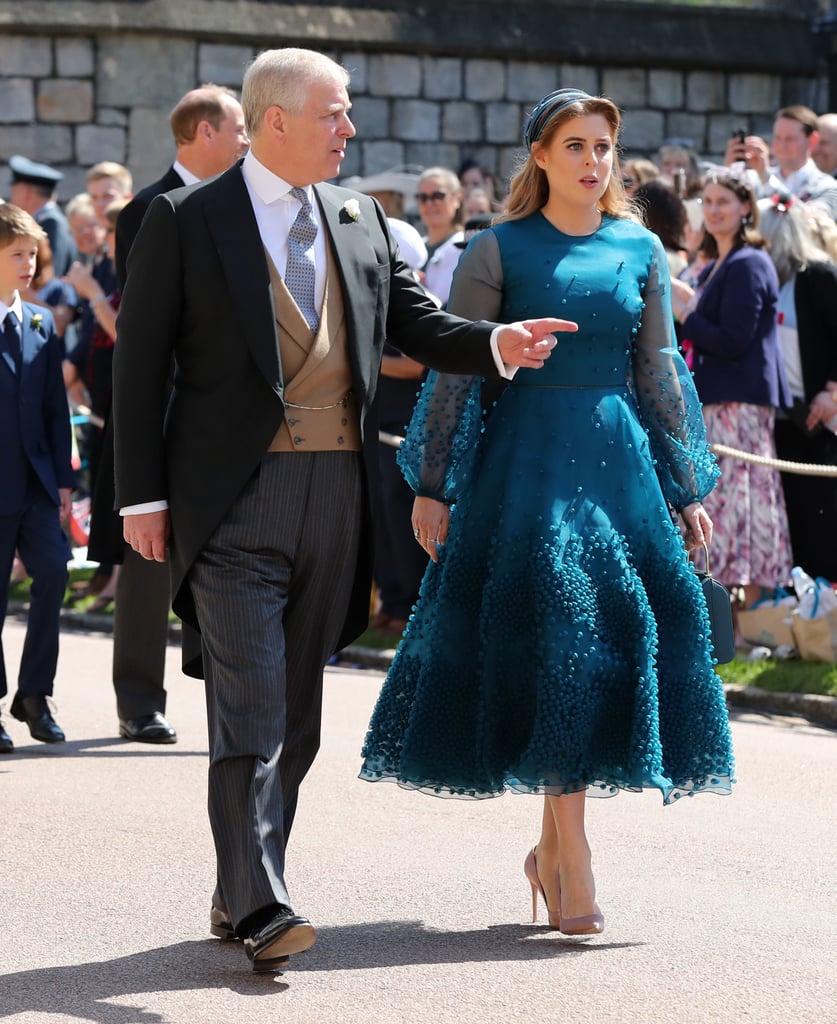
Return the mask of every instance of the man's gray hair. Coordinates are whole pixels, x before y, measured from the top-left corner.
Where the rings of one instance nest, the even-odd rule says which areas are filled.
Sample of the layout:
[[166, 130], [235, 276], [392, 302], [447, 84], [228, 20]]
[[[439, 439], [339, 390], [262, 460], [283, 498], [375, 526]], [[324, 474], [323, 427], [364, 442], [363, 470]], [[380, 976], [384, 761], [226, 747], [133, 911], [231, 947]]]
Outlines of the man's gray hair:
[[241, 100], [247, 132], [252, 137], [259, 132], [266, 111], [272, 106], [279, 106], [293, 114], [299, 114], [304, 106], [309, 86], [316, 81], [339, 81], [348, 88], [350, 75], [343, 67], [325, 55], [316, 51], [298, 48], [284, 48], [264, 51], [253, 60], [244, 76]]

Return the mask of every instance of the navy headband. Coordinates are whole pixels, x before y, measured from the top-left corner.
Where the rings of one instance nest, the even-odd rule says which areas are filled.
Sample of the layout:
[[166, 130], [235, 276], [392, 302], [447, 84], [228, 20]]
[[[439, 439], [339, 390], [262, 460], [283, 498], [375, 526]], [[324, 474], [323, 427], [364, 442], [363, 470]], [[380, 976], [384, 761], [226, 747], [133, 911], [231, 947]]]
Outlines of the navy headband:
[[540, 101], [530, 115], [524, 133], [524, 139], [527, 149], [531, 150], [532, 144], [540, 139], [549, 121], [560, 111], [577, 102], [593, 99], [587, 92], [572, 88], [563, 88], [553, 92]]

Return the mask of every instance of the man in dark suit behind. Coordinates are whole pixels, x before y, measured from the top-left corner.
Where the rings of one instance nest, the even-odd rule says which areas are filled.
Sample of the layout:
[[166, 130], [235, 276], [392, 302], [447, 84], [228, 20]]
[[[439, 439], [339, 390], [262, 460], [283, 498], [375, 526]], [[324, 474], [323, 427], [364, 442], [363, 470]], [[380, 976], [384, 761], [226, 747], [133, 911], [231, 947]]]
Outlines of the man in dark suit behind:
[[[129, 740], [151, 743], [176, 743], [176, 731], [165, 718], [166, 696], [164, 685], [165, 658], [171, 597], [168, 567], [163, 563], [144, 559], [124, 542], [121, 517], [114, 510], [112, 423], [108, 423], [104, 443], [103, 465], [95, 494], [89, 548], [90, 557], [102, 563], [123, 564], [116, 583], [113, 648], [113, 683], [116, 694], [120, 736]], [[127, 257], [151, 201], [160, 194], [212, 177], [230, 168], [246, 151], [248, 144], [242, 109], [233, 91], [209, 83], [187, 93], [174, 108], [169, 118], [177, 150], [175, 161], [163, 177], [140, 191], [118, 216], [116, 239], [116, 272], [120, 288], [124, 289], [127, 270]]]
[[[385, 337], [405, 353], [442, 371], [498, 376], [507, 365], [541, 366], [555, 342], [548, 332], [575, 326], [551, 319], [504, 326], [464, 321], [440, 311], [429, 301], [399, 258], [381, 207], [368, 197], [322, 182], [337, 175], [354, 128], [349, 118], [348, 75], [338, 64], [313, 51], [289, 49], [263, 52], [246, 71], [241, 99], [252, 149], [243, 162], [215, 180], [155, 198], [130, 253], [115, 364], [115, 437], [117, 500], [125, 516], [125, 539], [144, 557], [163, 561], [169, 543], [175, 611], [202, 633], [210, 742], [209, 811], [219, 867], [211, 921], [214, 934], [242, 937], [255, 971], [275, 970], [316, 940], [309, 921], [293, 913], [284, 880], [284, 857], [300, 785], [319, 746], [323, 667], [334, 650], [361, 632], [368, 620], [372, 536], [369, 501], [377, 457], [375, 393]], [[173, 354], [176, 365], [171, 401], [165, 410], [162, 391]]]

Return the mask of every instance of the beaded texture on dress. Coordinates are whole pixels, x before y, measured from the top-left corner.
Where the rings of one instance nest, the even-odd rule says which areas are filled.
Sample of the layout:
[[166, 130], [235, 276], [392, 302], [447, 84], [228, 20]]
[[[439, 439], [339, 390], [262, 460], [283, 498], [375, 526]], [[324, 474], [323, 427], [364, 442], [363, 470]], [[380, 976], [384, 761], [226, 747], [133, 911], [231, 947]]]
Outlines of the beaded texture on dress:
[[457, 271], [451, 305], [455, 312], [457, 289], [477, 289], [487, 318], [509, 321], [552, 315], [579, 322], [578, 334], [564, 334], [542, 370], [519, 370], [483, 430], [478, 378], [429, 375], [398, 458], [413, 490], [452, 504], [448, 543], [423, 579], [421, 594], [378, 701], [364, 746], [361, 779], [386, 779], [437, 795], [482, 798], [513, 791], [559, 795], [587, 788], [591, 795], [611, 796], [620, 790], [659, 789], [666, 803], [701, 791], [730, 792], [734, 764], [721, 682], [714, 671], [705, 603], [670, 510], [705, 497], [718, 477], [690, 374], [674, 345], [666, 257], [657, 238], [633, 222], [606, 217], [594, 236], [564, 236], [539, 213], [520, 221], [503, 223], [476, 236]]

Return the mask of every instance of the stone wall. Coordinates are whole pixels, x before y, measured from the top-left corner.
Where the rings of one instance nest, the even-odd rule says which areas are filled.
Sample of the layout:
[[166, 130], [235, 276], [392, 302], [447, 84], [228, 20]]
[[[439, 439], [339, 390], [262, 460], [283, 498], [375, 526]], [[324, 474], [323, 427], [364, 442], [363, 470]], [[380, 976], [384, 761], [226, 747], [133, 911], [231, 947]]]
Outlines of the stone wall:
[[[246, 35], [240, 19], [230, 20], [227, 29], [191, 31], [184, 17], [206, 3], [168, 4], [182, 20], [161, 26], [137, 20], [140, 8], [156, 8], [156, 4], [29, 3], [22, 8], [43, 15], [37, 26], [20, 19], [21, 6], [0, 2], [0, 164], [16, 151], [59, 167], [66, 173], [59, 195], [64, 200], [84, 187], [84, 169], [105, 158], [129, 165], [138, 187], [158, 176], [174, 154], [167, 119], [169, 110], [183, 93], [204, 80], [239, 88], [244, 67], [261, 48], [291, 43], [324, 49], [350, 69], [357, 139], [351, 144], [342, 174], [369, 173], [398, 164], [457, 166], [470, 155], [505, 179], [514, 165], [526, 112], [547, 91], [569, 84], [613, 97], [625, 112], [624, 150], [631, 154], [652, 153], [665, 137], [689, 137], [703, 155], [718, 156], [734, 128], [769, 134], [773, 112], [784, 103], [801, 102], [820, 110], [826, 93], [822, 70], [813, 54], [809, 23], [794, 14], [749, 15], [752, 21], [738, 22], [730, 12], [715, 12], [716, 30], [709, 32], [703, 11], [702, 34], [687, 51], [680, 36], [690, 30], [692, 11], [649, 15], [640, 43], [619, 49], [596, 36], [596, 45], [551, 46], [515, 43], [513, 30], [493, 44], [451, 52], [451, 38], [439, 31], [436, 46], [415, 41], [406, 25], [403, 40], [361, 39], [322, 38], [321, 21], [309, 21], [308, 38], [272, 33]], [[529, 16], [538, 7], [544, 20], [555, 14], [555, 5], [515, 0]], [[260, 9], [299, 16], [303, 5], [261, 3]], [[600, 4], [598, 11], [628, 10], [636, 32], [639, 8]], [[74, 19], [68, 15], [79, 8], [96, 9], [98, 21]], [[741, 42], [741, 25], [750, 25], [758, 54]], [[782, 52], [765, 66], [763, 46], [781, 44]], [[245, 5], [215, 1], [214, 15], [224, 6], [230, 16]], [[8, 173], [0, 170], [0, 193], [7, 194]], [[679, 43], [665, 46], [674, 25]], [[12, 6], [19, 13], [14, 22], [3, 16]], [[726, 67], [718, 64], [732, 41]], [[483, 0], [483, 18], [493, 0]], [[657, 55], [651, 53], [655, 30]]]

